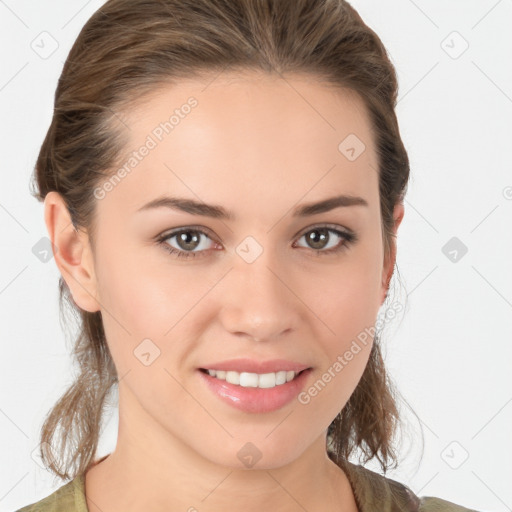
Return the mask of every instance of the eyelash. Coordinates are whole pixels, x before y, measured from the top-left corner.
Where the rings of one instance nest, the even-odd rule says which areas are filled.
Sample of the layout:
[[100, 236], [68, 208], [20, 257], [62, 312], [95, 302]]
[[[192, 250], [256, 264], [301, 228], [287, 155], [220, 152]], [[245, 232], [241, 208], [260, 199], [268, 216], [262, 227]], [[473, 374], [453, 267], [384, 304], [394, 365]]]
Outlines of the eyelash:
[[[203, 256], [206, 251], [187, 251], [179, 250], [166, 243], [166, 241], [182, 233], [192, 232], [204, 235], [209, 239], [215, 241], [204, 230], [197, 227], [192, 226], [184, 228], [162, 235], [157, 238], [157, 243], [162, 246], [165, 251], [178, 258], [185, 258], [196, 257], [199, 255]], [[329, 233], [334, 233], [345, 241], [332, 248], [325, 250], [321, 250], [309, 249], [319, 256], [324, 256], [338, 253], [349, 248], [350, 245], [357, 242], [358, 238], [355, 233], [342, 231], [328, 225], [320, 225], [309, 229], [301, 234], [298, 239], [313, 231], [320, 229], [327, 229]]]

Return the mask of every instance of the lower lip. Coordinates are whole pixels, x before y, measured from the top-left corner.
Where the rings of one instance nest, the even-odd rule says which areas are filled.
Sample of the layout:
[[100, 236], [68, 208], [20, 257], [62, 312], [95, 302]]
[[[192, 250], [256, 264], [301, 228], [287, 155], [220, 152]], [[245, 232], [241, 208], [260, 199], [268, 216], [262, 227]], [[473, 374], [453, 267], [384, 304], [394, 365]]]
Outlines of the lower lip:
[[307, 369], [291, 381], [271, 388], [264, 388], [244, 387], [228, 383], [224, 380], [218, 379], [202, 371], [198, 370], [199, 374], [210, 390], [222, 400], [232, 406], [244, 412], [257, 413], [262, 413], [275, 411], [280, 409], [292, 401], [300, 393], [304, 386], [311, 369]]

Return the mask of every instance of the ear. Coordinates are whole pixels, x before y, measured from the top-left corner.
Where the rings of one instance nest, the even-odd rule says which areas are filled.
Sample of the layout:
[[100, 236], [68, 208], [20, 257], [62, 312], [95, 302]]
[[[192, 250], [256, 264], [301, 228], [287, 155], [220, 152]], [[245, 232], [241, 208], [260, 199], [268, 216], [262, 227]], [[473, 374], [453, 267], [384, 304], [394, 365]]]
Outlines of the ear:
[[52, 191], [46, 195], [44, 202], [44, 218], [52, 245], [56, 247], [54, 251], [54, 257], [59, 270], [69, 288], [75, 303], [85, 311], [94, 312], [100, 309], [100, 304], [97, 298], [97, 287], [93, 256], [88, 237], [86, 233], [77, 231], [73, 225], [65, 201], [59, 193]]
[[393, 214], [394, 222], [394, 226], [393, 231], [394, 237], [391, 243], [391, 247], [390, 254], [385, 257], [382, 279], [381, 304], [385, 301], [391, 278], [393, 273], [396, 260], [396, 254], [397, 250], [396, 243], [396, 239], [398, 228], [402, 221], [404, 214], [404, 206], [402, 202], [395, 205]]

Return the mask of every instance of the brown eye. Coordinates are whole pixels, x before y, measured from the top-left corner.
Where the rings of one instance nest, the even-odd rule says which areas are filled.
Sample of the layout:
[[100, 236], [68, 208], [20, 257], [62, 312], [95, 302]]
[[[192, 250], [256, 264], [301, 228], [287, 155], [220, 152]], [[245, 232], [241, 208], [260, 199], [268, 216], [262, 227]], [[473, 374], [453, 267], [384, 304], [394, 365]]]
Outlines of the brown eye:
[[191, 251], [195, 249], [200, 245], [201, 239], [201, 234], [195, 231], [186, 231], [173, 235], [173, 237], [176, 237], [176, 242], [180, 249], [187, 251]]
[[356, 236], [355, 234], [324, 226], [320, 226], [309, 230], [299, 237], [304, 238], [307, 246], [301, 245], [301, 247], [310, 248], [318, 254], [330, 254], [341, 250], [347, 248], [349, 244], [356, 241]]
[[306, 239], [308, 244], [314, 249], [322, 249], [328, 244], [330, 237], [328, 229], [324, 228], [318, 228], [311, 231], [304, 235]]
[[[193, 257], [204, 254], [207, 250], [212, 248], [208, 242], [212, 244], [214, 243], [212, 239], [204, 231], [190, 228], [185, 228], [169, 233], [159, 238], [158, 242], [166, 251], [179, 257]], [[169, 243], [171, 240], [174, 242]]]

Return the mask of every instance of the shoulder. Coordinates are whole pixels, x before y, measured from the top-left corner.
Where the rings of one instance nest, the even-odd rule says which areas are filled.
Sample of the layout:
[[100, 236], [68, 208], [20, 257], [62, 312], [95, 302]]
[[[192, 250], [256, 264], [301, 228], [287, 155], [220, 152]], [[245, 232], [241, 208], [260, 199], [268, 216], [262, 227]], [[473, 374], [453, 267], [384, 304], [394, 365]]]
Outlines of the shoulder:
[[478, 512], [473, 509], [469, 509], [467, 508], [442, 499], [433, 497], [421, 497], [419, 500], [420, 503], [418, 508], [419, 512]]
[[56, 490], [51, 494], [36, 502], [17, 510], [16, 512], [88, 512], [85, 497], [83, 476], [79, 475], [74, 479], [63, 485]]
[[386, 512], [477, 512], [473, 510], [436, 497], [419, 497], [407, 486], [395, 480], [383, 476], [360, 465], [356, 465], [345, 461], [342, 466], [350, 482], [359, 508], [361, 512], [371, 512], [378, 510]]

